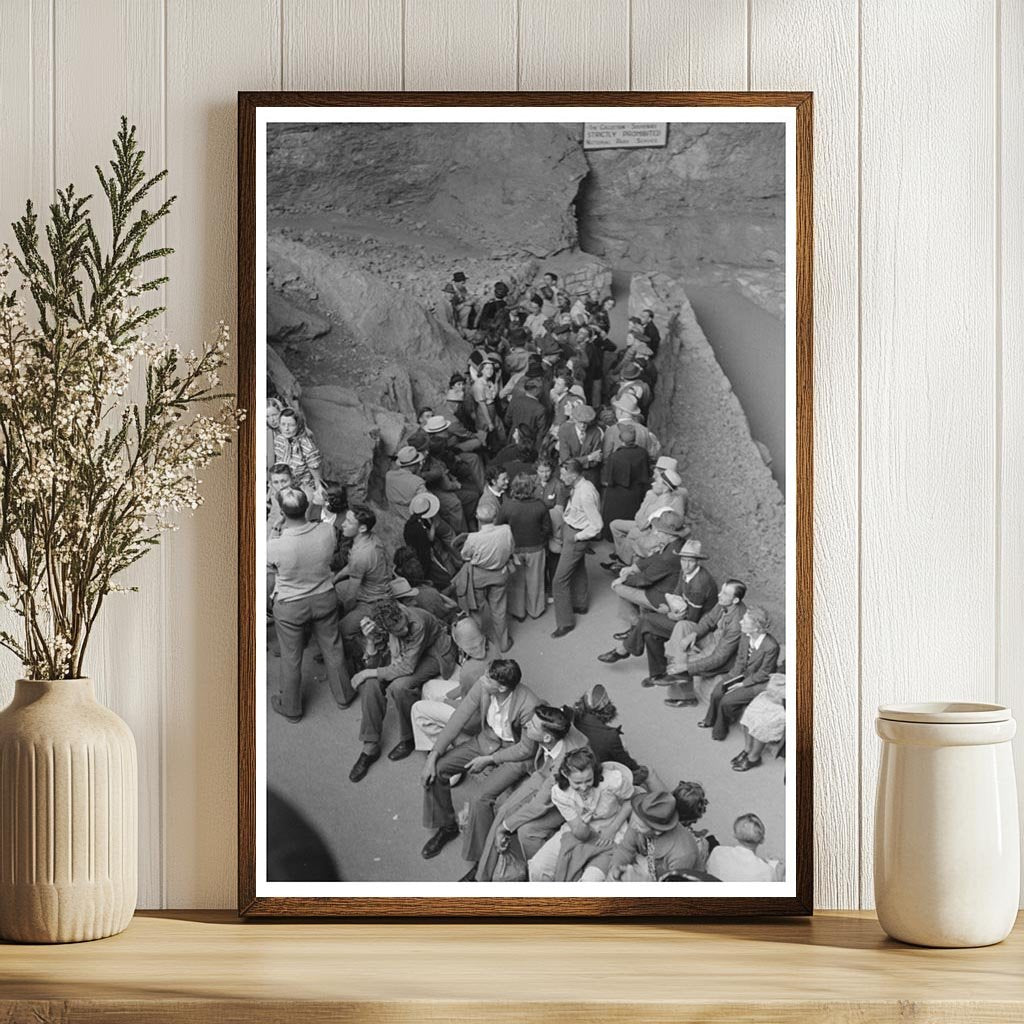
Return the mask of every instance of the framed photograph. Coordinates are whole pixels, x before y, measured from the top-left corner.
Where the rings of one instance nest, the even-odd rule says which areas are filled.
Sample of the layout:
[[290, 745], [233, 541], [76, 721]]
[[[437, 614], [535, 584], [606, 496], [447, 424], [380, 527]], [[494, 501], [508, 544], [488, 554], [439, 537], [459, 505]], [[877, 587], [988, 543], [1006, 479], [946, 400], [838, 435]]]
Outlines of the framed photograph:
[[812, 96], [808, 93], [273, 93], [239, 93], [239, 395], [247, 411], [239, 465], [239, 903], [243, 915], [645, 917], [812, 913]]

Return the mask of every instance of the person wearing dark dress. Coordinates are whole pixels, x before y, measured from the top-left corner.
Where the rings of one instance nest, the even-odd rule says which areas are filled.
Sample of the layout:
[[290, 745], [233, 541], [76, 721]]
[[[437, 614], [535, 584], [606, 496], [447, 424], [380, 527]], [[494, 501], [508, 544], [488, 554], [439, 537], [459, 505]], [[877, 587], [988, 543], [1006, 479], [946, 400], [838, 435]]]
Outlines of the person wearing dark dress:
[[599, 762], [613, 761], [630, 769], [635, 783], [643, 784], [649, 776], [649, 769], [636, 761], [624, 746], [622, 738], [622, 726], [613, 724], [619, 715], [603, 684], [595, 684], [579, 698], [573, 707], [573, 724], [586, 738]]
[[517, 565], [508, 586], [508, 613], [520, 622], [528, 615], [532, 618], [539, 618], [546, 610], [545, 589], [545, 567], [548, 543], [552, 533], [551, 519], [545, 503], [533, 493], [534, 480], [531, 475], [521, 474], [513, 478], [509, 495], [499, 509], [496, 524], [508, 524], [512, 530]]
[[636, 444], [636, 430], [631, 423], [619, 424], [619, 437], [623, 445], [611, 454], [601, 470], [605, 486], [603, 500], [602, 517], [606, 526], [615, 520], [632, 520], [639, 508], [650, 485], [650, 473], [647, 451]]

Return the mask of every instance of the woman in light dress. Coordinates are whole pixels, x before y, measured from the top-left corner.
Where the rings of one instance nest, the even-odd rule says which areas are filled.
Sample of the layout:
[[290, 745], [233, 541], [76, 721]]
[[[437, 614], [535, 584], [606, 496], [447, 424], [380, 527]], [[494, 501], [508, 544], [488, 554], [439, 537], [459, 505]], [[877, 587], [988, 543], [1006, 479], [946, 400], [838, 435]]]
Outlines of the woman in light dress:
[[732, 761], [733, 770], [743, 772], [760, 765], [762, 754], [766, 744], [784, 739], [786, 730], [786, 714], [785, 697], [786, 677], [782, 674], [772, 674], [764, 690], [748, 705], [740, 721], [744, 732], [745, 742], [744, 748]]
[[556, 782], [551, 792], [552, 801], [566, 822], [529, 861], [529, 881], [603, 881], [611, 860], [614, 844], [626, 830], [631, 812], [631, 798], [634, 792], [632, 773], [624, 765], [610, 761], [600, 764], [589, 746], [568, 753], [556, 773]]

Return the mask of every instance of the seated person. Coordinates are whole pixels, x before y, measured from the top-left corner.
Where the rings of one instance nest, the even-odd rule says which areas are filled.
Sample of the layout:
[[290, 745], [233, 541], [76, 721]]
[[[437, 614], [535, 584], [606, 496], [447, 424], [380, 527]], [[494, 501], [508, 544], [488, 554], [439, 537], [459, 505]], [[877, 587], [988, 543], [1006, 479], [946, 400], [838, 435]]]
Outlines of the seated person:
[[718, 846], [709, 854], [707, 871], [724, 882], [757, 882], [780, 881], [785, 879], [784, 865], [780, 860], [759, 858], [756, 851], [763, 844], [765, 837], [765, 826], [757, 814], [748, 813], [736, 818], [734, 825], [734, 833], [738, 846]]
[[587, 746], [586, 739], [572, 724], [571, 709], [539, 705], [525, 728], [525, 736], [536, 745], [530, 774], [523, 779], [499, 807], [491, 810], [493, 822], [482, 845], [476, 843], [467, 853], [478, 853], [479, 861], [475, 871], [468, 872], [462, 880], [490, 881], [500, 853], [516, 842], [524, 861], [528, 861], [563, 823], [562, 815], [553, 805], [551, 795], [555, 774], [565, 756], [573, 750]]
[[694, 868], [699, 858], [699, 850], [694, 836], [679, 820], [675, 798], [668, 792], [636, 793], [632, 799], [632, 813], [628, 827], [623, 837], [615, 846], [606, 880], [629, 882], [656, 881], [671, 872], [685, 872]]
[[[771, 675], [775, 670], [779, 654], [779, 644], [768, 632], [769, 618], [765, 610], [758, 607], [750, 607], [739, 624], [742, 635], [734, 661], [716, 683], [710, 695], [708, 711], [699, 725], [704, 728], [712, 728], [712, 739], [723, 740], [727, 738], [731, 724], [739, 719], [745, 709], [765, 688]], [[698, 658], [687, 663], [696, 674], [704, 674], [697, 671], [704, 659]]]
[[622, 739], [622, 727], [614, 724], [618, 716], [617, 707], [611, 700], [603, 684], [594, 684], [579, 699], [573, 707], [573, 724], [585, 737], [600, 763], [612, 761], [623, 765], [631, 771], [635, 785], [644, 785], [650, 770], [637, 762], [625, 748]]
[[[494, 648], [489, 644], [477, 625], [471, 618], [463, 618], [456, 622], [451, 631], [460, 665], [452, 677], [427, 680], [421, 692], [421, 699], [412, 706], [411, 714], [416, 750], [431, 751], [443, 727], [451, 717], [459, 703], [486, 671], [495, 656]], [[456, 742], [462, 742], [463, 737], [457, 737]]]
[[398, 720], [400, 740], [387, 756], [394, 761], [403, 759], [413, 752], [414, 743], [410, 713], [424, 683], [431, 678], [450, 676], [454, 670], [456, 662], [451, 636], [439, 620], [421, 609], [404, 606], [390, 598], [376, 603], [371, 617], [364, 618], [361, 629], [366, 640], [365, 660], [368, 667], [353, 676], [352, 685], [360, 688], [362, 714], [360, 733], [364, 748], [348, 776], [352, 782], [359, 782], [379, 757], [384, 718], [388, 704], [394, 706]]
[[[423, 815], [424, 827], [435, 830], [423, 848], [422, 856], [427, 859], [435, 858], [459, 833], [451, 793], [451, 779], [497, 765], [487, 779], [483, 791], [474, 802], [464, 843], [464, 859], [477, 860], [479, 847], [490, 828], [494, 802], [500, 794], [528, 774], [537, 748], [537, 740], [528, 727], [540, 702], [532, 690], [521, 683], [522, 673], [519, 664], [511, 659], [496, 659], [472, 686], [439, 733], [425, 763], [421, 777], [424, 788]], [[461, 744], [457, 741], [464, 732], [472, 737]]]
[[785, 702], [786, 676], [781, 674], [772, 674], [765, 689], [747, 707], [740, 721], [745, 740], [744, 750], [731, 760], [733, 771], [744, 772], [760, 766], [763, 750], [767, 744], [785, 739], [786, 725], [786, 706]]
[[614, 843], [623, 836], [632, 810], [630, 801], [634, 791], [632, 776], [627, 767], [613, 762], [599, 762], [591, 748], [584, 747], [567, 754], [556, 772], [555, 783], [551, 793], [553, 803], [566, 822], [551, 836], [530, 860], [528, 867], [530, 881], [603, 881], [610, 865]]

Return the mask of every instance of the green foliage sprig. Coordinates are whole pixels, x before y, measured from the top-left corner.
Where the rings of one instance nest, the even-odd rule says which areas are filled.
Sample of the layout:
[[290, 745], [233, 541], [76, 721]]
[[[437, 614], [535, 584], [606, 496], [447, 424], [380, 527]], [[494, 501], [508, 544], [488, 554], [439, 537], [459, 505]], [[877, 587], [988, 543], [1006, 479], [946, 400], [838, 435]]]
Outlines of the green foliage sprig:
[[[0, 562], [4, 571], [0, 599], [21, 619], [20, 635], [0, 629], [0, 644], [18, 655], [31, 679], [81, 677], [88, 642], [106, 594], [123, 589], [114, 579], [157, 543], [162, 531], [176, 528], [172, 515], [200, 505], [198, 472], [224, 451], [241, 418], [231, 394], [220, 390], [219, 371], [227, 361], [228, 331], [222, 323], [214, 341], [186, 354], [164, 340], [149, 339], [146, 328], [165, 308], [144, 305], [139, 296], [156, 291], [168, 278], [143, 279], [145, 266], [172, 253], [170, 248], [146, 249], [147, 234], [170, 211], [174, 196], [150, 210], [141, 205], [168, 172], [147, 176], [134, 129], [122, 118], [108, 175], [95, 168], [110, 213], [111, 241], [105, 245], [99, 240], [88, 206], [92, 196], [77, 196], [73, 186], [58, 191], [41, 243], [38, 218], [31, 203], [13, 227], [19, 252], [0, 248]], [[30, 320], [23, 294], [27, 289], [35, 308]], [[23, 280], [14, 286], [14, 270]]]

